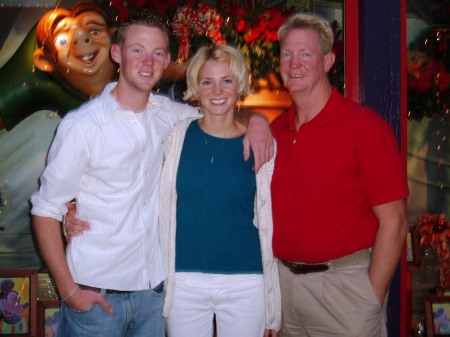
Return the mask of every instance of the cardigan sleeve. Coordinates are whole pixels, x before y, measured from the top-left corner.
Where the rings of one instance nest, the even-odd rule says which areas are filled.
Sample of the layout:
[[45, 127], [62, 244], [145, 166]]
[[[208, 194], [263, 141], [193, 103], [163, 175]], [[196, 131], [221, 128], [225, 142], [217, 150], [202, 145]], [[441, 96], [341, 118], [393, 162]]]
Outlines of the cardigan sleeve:
[[276, 153], [276, 142], [275, 145], [275, 154], [273, 158], [261, 168], [260, 172], [256, 175], [257, 183], [257, 192], [255, 200], [255, 224], [259, 230], [263, 268], [265, 291], [266, 315], [266, 328], [276, 330], [280, 330], [281, 322], [281, 297], [278, 270], [278, 263], [276, 259], [273, 255], [272, 244], [273, 229], [271, 191], [271, 182], [274, 168], [274, 164]]
[[180, 157], [186, 132], [189, 125], [193, 120], [198, 119], [198, 117], [185, 119], [177, 123], [173, 131], [164, 142], [163, 165], [161, 176], [159, 194], [159, 224], [160, 242], [164, 265], [166, 273], [165, 288], [165, 300], [163, 310], [163, 314], [166, 318], [169, 314], [172, 302], [175, 285], [175, 243], [176, 221], [176, 207], [177, 203], [176, 186], [176, 179]]

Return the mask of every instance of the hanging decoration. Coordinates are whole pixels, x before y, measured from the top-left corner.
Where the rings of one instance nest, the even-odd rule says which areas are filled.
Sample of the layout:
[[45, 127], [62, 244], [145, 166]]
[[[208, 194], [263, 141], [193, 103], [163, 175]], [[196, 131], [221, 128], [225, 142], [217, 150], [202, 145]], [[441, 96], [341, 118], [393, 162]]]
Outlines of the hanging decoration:
[[222, 39], [221, 28], [223, 24], [223, 19], [222, 17], [215, 8], [211, 8], [207, 5], [203, 3], [199, 3], [195, 11], [191, 2], [183, 6], [178, 8], [172, 20], [172, 33], [175, 35], [180, 37], [180, 41], [178, 53], [178, 60], [182, 62], [186, 62], [190, 55], [190, 35], [203, 35], [209, 37], [215, 44], [224, 44], [226, 41]]
[[420, 246], [431, 246], [437, 253], [440, 265], [440, 278], [441, 286], [446, 288], [450, 286], [450, 229], [449, 224], [444, 215], [440, 214], [432, 214], [426, 213], [416, 218], [416, 225], [419, 229], [421, 237], [420, 242]]

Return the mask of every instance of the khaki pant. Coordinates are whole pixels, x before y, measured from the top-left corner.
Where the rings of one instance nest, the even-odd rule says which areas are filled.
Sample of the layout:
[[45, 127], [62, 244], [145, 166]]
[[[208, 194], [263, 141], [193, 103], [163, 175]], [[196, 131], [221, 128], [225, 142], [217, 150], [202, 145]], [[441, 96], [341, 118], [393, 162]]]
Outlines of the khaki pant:
[[296, 275], [280, 262], [279, 268], [282, 302], [282, 311], [283, 317], [280, 336], [286, 337], [387, 337], [386, 322], [386, 309], [387, 297], [383, 308], [382, 308], [371, 286], [368, 276], [368, 268], [370, 261], [366, 261], [356, 265], [334, 269], [324, 272]]

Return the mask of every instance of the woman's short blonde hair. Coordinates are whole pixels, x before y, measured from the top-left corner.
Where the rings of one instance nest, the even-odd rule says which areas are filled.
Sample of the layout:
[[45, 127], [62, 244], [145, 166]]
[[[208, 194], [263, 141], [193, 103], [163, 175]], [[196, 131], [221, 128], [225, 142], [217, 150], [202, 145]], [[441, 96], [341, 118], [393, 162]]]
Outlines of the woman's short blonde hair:
[[284, 24], [279, 28], [278, 32], [279, 42], [281, 47], [284, 40], [287, 35], [290, 31], [294, 29], [298, 29], [311, 30], [317, 33], [319, 38], [322, 54], [327, 54], [332, 51], [333, 46], [334, 42], [334, 36], [333, 31], [329, 23], [323, 18], [317, 15], [305, 13], [301, 12], [302, 13], [296, 13], [287, 18]]
[[229, 63], [232, 75], [237, 79], [238, 85], [238, 95], [244, 97], [248, 95], [250, 89], [249, 86], [249, 76], [244, 57], [236, 48], [226, 45], [221, 45], [211, 44], [213, 45], [200, 47], [198, 50], [189, 62], [186, 73], [187, 89], [184, 93], [183, 99], [186, 101], [194, 101], [199, 99], [199, 95], [198, 78], [201, 67], [209, 60]]

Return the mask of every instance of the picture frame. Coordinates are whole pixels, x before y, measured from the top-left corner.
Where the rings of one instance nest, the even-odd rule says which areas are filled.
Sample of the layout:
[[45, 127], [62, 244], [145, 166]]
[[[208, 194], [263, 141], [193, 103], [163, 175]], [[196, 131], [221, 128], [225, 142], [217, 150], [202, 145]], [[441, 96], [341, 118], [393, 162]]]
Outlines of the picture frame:
[[420, 239], [418, 229], [413, 226], [410, 226], [409, 230], [406, 237], [406, 260], [409, 271], [415, 269], [420, 266]]
[[437, 288], [436, 291], [436, 295], [439, 296], [449, 296], [450, 298], [450, 289], [448, 288]]
[[427, 337], [444, 336], [450, 336], [450, 296], [431, 296], [425, 298], [424, 302], [425, 306], [426, 322]]
[[36, 335], [37, 296], [37, 270], [0, 270], [0, 301], [3, 305], [0, 305], [0, 336], [27, 336], [31, 337]]
[[57, 336], [59, 325], [60, 314], [61, 306], [60, 308], [61, 303], [60, 300], [52, 300], [48, 301], [38, 301], [37, 329], [37, 337], [52, 337]]

